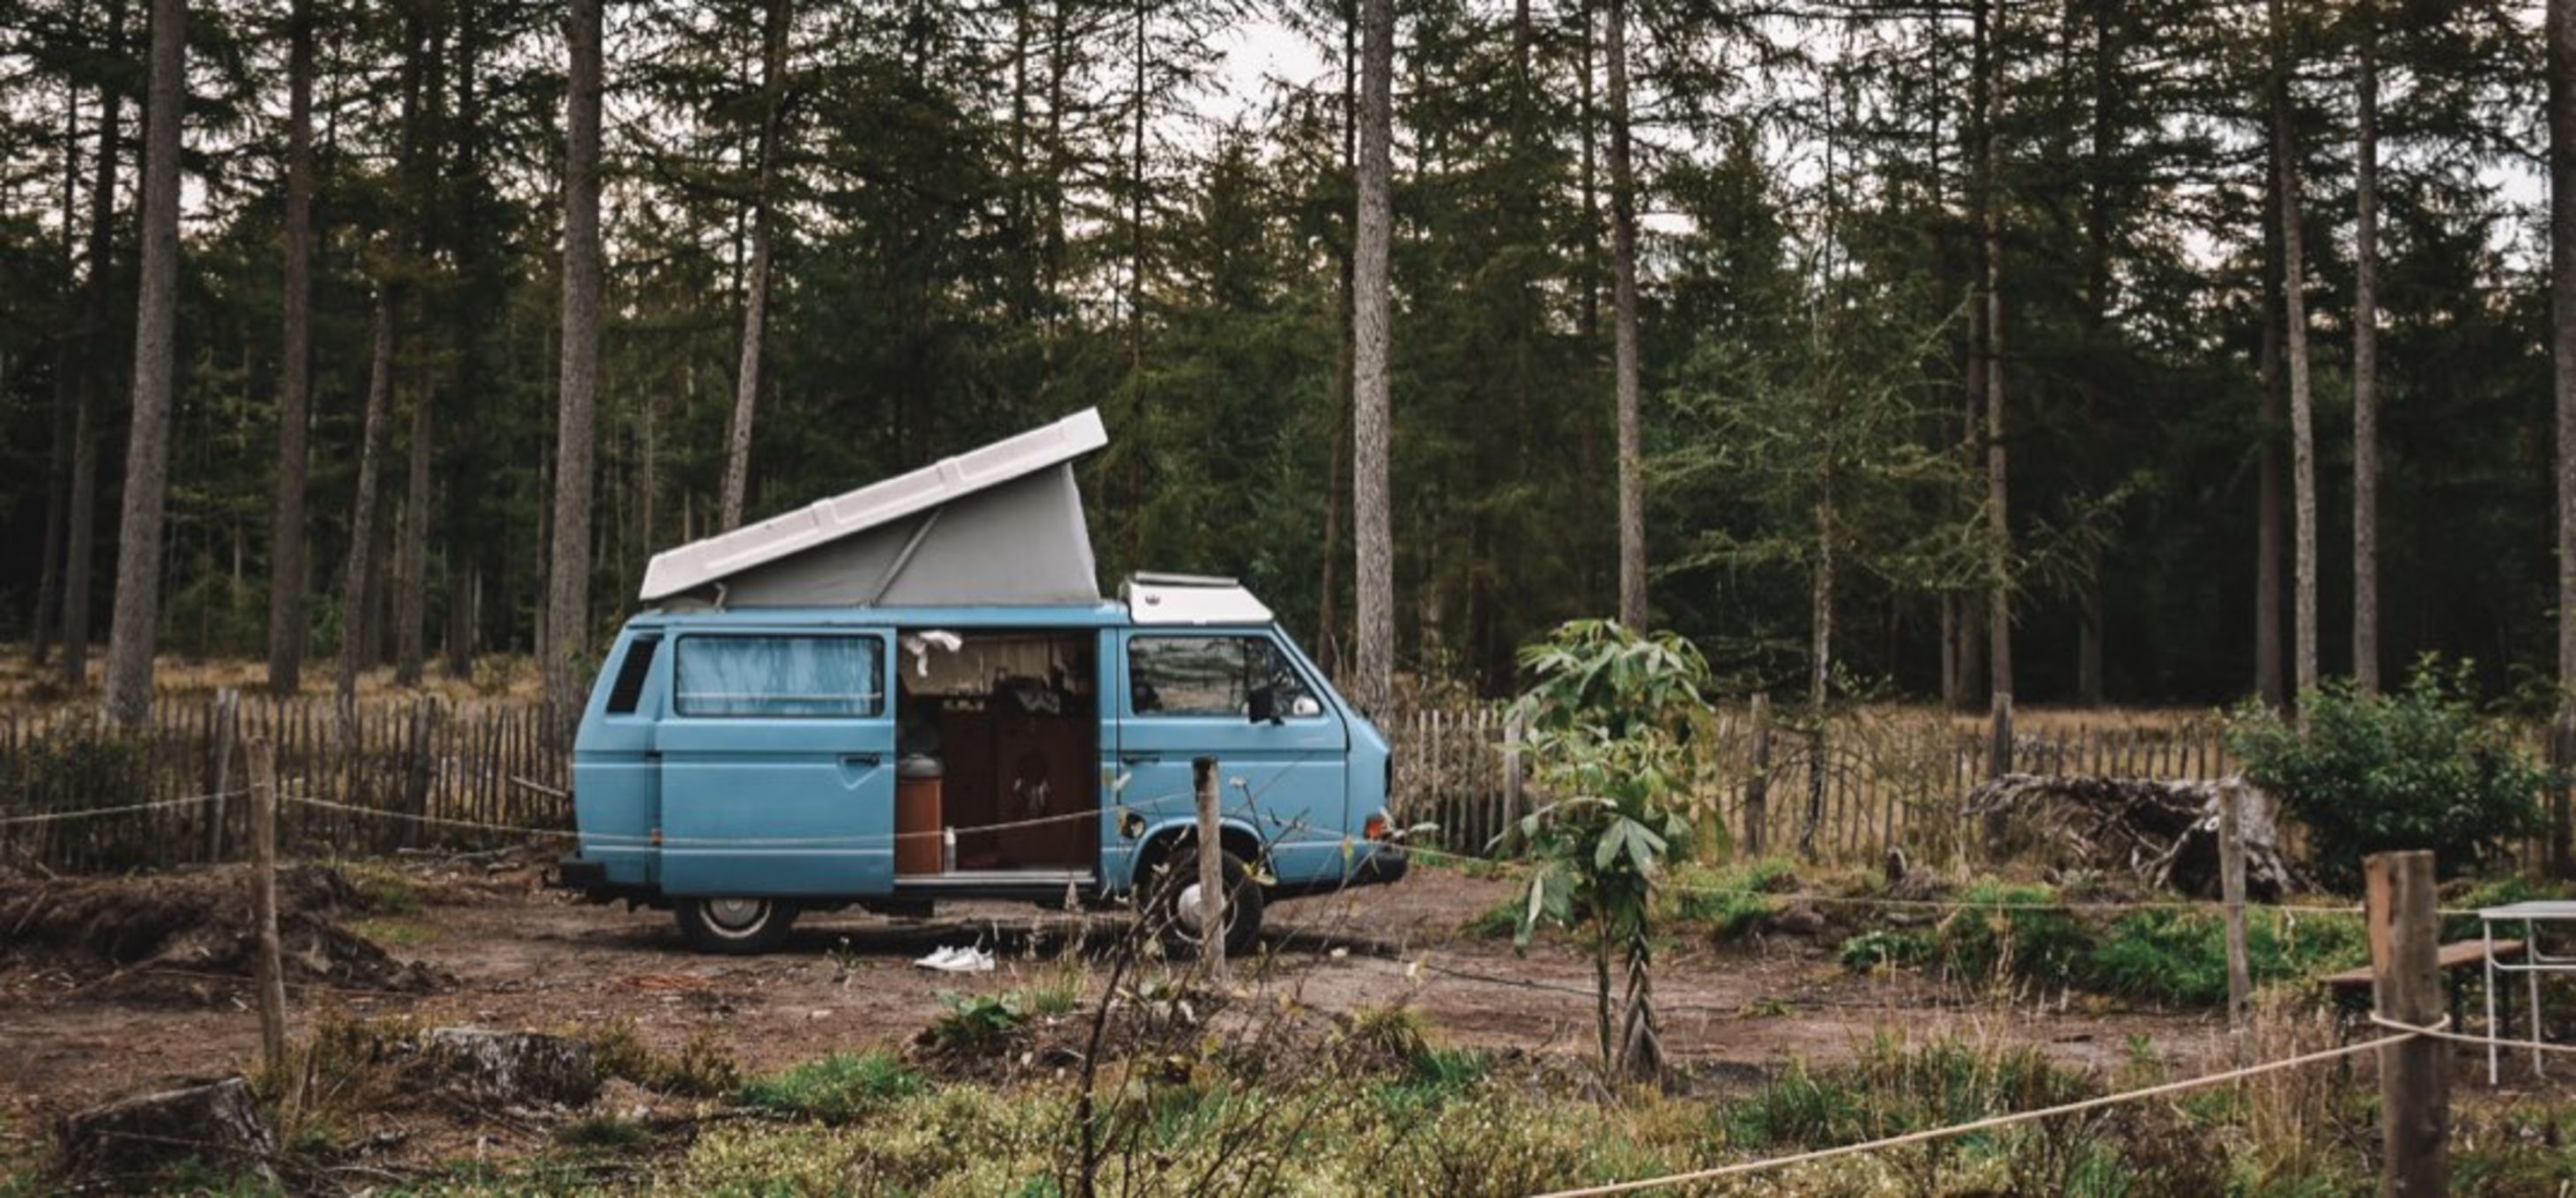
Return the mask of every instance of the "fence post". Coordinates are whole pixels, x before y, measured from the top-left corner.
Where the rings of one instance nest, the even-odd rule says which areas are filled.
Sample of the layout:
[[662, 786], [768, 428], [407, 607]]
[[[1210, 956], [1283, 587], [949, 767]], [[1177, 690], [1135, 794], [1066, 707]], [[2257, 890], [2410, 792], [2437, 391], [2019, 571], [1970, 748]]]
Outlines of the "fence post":
[[[1987, 778], [1992, 779], [2012, 772], [2014, 747], [2012, 694], [1999, 690], [1992, 693]], [[1983, 829], [1986, 851], [1990, 860], [2000, 859], [2004, 853], [2007, 827], [2006, 813], [1999, 807], [1986, 815]]]
[[1507, 714], [1504, 732], [1504, 784], [1505, 820], [1500, 835], [1509, 836], [1517, 827], [1522, 817], [1524, 800], [1522, 762], [1524, 730], [1522, 713], [1516, 706]]
[[[2368, 936], [2372, 957], [2376, 1011], [2385, 1020], [2415, 1027], [2431, 1026], [2441, 1015], [2443, 1005], [2438, 972], [2439, 935], [2433, 853], [2419, 850], [2376, 854], [2365, 860], [2368, 904]], [[2418, 1036], [2379, 1049], [2385, 1170], [2381, 1194], [2409, 1197], [2447, 1194], [2449, 1054], [2442, 1040]]]
[[1751, 711], [1752, 735], [1750, 771], [1745, 794], [1746, 845], [1749, 856], [1757, 858], [1764, 854], [1767, 825], [1767, 800], [1771, 766], [1771, 732], [1770, 707], [1767, 692], [1753, 695]]
[[2240, 1063], [2248, 1021], [2248, 1004], [2251, 990], [2247, 935], [2246, 882], [2240, 787], [2232, 781], [2220, 783], [2219, 849], [2222, 896], [2225, 907], [2229, 1029]]
[[[415, 700], [408, 735], [404, 804], [404, 810], [414, 816], [427, 816], [432, 766], [431, 728], [434, 715], [434, 701], [424, 694]], [[418, 848], [424, 839], [425, 823], [415, 820], [400, 821], [399, 837], [402, 845]]]
[[230, 790], [231, 761], [238, 716], [238, 691], [225, 687], [217, 692], [214, 726], [212, 730], [213, 758], [210, 810], [205, 848], [206, 860], [211, 863], [221, 860], [227, 803], [226, 793]]
[[277, 842], [277, 796], [273, 764], [263, 779], [254, 768], [251, 802], [252, 882], [256, 924], [255, 985], [257, 992], [264, 1064], [273, 1072], [285, 1068], [287, 1048], [286, 1018], [276, 892]]
[[1222, 983], [1228, 975], [1225, 954], [1224, 896], [1218, 813], [1220, 788], [1218, 783], [1219, 763], [1216, 757], [1198, 757], [1192, 762], [1197, 811], [1199, 919], [1201, 954], [1212, 978]]

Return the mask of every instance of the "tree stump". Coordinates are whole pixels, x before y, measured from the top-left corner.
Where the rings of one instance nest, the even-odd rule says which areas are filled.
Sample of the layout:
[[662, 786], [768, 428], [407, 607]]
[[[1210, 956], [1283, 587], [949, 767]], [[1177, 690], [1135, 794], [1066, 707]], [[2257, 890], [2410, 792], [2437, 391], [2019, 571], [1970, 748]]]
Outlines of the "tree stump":
[[59, 1128], [64, 1173], [73, 1180], [117, 1186], [148, 1182], [163, 1171], [192, 1159], [225, 1175], [252, 1173], [273, 1181], [268, 1164], [275, 1151], [275, 1140], [244, 1078], [234, 1076], [214, 1082], [132, 1096], [65, 1117]]
[[601, 1087], [589, 1043], [576, 1039], [533, 1032], [456, 1027], [430, 1030], [422, 1043], [424, 1055], [443, 1080], [474, 1101], [505, 1106], [586, 1105]]

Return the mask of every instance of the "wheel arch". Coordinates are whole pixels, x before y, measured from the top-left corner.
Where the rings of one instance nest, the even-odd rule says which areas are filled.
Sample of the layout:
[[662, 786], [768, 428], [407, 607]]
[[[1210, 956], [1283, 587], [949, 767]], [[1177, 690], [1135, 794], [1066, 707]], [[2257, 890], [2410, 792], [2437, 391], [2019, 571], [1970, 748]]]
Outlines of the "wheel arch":
[[[1196, 843], [1198, 832], [1194, 821], [1174, 821], [1151, 830], [1136, 852], [1129, 882], [1131, 889], [1140, 885], [1156, 866], [1181, 847]], [[1219, 845], [1242, 861], [1249, 870], [1259, 871], [1266, 847], [1258, 833], [1248, 824], [1235, 820], [1220, 820]]]

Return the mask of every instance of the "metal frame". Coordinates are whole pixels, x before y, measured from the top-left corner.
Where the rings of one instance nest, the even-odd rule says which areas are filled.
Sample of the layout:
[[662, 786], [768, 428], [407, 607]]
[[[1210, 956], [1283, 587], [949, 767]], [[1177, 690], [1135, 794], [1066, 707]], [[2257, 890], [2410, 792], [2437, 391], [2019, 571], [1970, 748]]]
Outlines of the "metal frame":
[[[2526, 982], [2526, 1021], [2533, 1076], [2543, 1075], [2541, 1006], [2539, 992], [2541, 975], [2548, 973], [2576, 974], [2576, 956], [2551, 956], [2542, 952], [2537, 926], [2547, 923], [2576, 923], [2576, 901], [2535, 900], [2479, 909], [2485, 973], [2485, 1000], [2490, 1086], [2500, 1084], [2497, 985], [2498, 974], [2522, 973]], [[2497, 923], [2518, 923], [2522, 928], [2523, 952], [2520, 962], [2501, 962], [2496, 955], [2494, 930]]]

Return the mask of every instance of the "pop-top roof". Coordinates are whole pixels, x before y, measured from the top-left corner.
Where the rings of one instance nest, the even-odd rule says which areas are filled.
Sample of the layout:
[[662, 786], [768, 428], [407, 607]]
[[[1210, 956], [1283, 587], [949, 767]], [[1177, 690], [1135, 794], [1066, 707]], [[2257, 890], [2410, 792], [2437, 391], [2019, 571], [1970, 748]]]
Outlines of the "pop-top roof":
[[1069, 463], [1108, 443], [1097, 409], [1087, 409], [1049, 425], [793, 511], [657, 554], [649, 563], [639, 597], [648, 604], [688, 596], [741, 606], [1041, 603], [1100, 598], [1088, 536]]
[[1137, 573], [1124, 585], [1123, 592], [1133, 623], [1143, 625], [1263, 624], [1273, 619], [1271, 610], [1234, 579], [1147, 573]]

